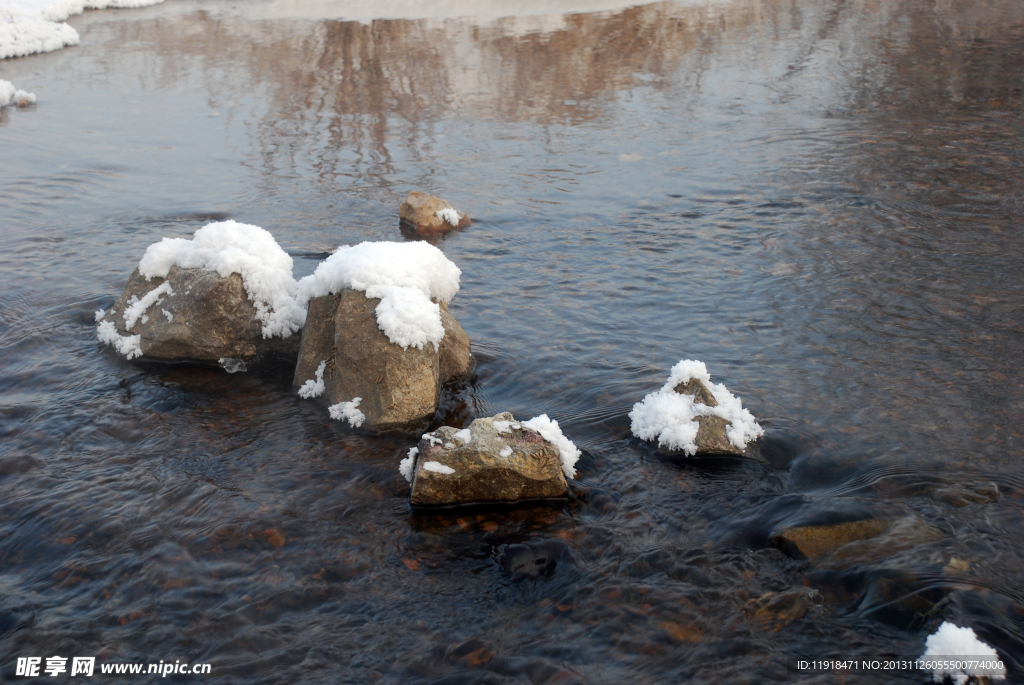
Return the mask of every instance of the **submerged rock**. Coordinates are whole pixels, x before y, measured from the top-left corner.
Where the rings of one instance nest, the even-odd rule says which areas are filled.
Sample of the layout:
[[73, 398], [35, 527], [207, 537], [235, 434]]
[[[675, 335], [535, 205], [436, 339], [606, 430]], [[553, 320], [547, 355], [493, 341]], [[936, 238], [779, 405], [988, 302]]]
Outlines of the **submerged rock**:
[[404, 227], [421, 234], [436, 234], [467, 227], [471, 224], [469, 217], [455, 209], [444, 199], [416, 191], [411, 191], [400, 207], [400, 224]]
[[552, 540], [507, 545], [502, 548], [498, 560], [501, 568], [515, 580], [550, 576], [556, 568], [559, 562], [570, 557], [568, 547], [564, 542]]
[[359, 397], [358, 409], [364, 416], [363, 428], [380, 432], [420, 432], [429, 424], [436, 410], [441, 380], [438, 351], [430, 341], [420, 347], [403, 347], [391, 341], [378, 326], [376, 308], [380, 300], [366, 297], [363, 292], [345, 289], [338, 293], [314, 298], [310, 300], [294, 378], [295, 387], [302, 387], [312, 380], [314, 389], [303, 397], [324, 396], [331, 405], [349, 402]]
[[958, 483], [935, 489], [932, 494], [932, 498], [938, 501], [944, 502], [958, 508], [964, 507], [974, 503], [981, 504], [998, 501], [1000, 497], [999, 487], [995, 482], [978, 482]]
[[744, 611], [749, 614], [754, 621], [773, 632], [780, 630], [791, 623], [802, 618], [813, 608], [820, 606], [823, 602], [823, 597], [817, 590], [802, 586], [797, 586], [781, 592], [769, 592], [758, 598], [749, 600], [744, 607]]
[[877, 537], [890, 527], [890, 522], [882, 519], [868, 519], [858, 521], [824, 525], [799, 526], [786, 529], [772, 536], [771, 543], [791, 557], [798, 559], [814, 559], [829, 555], [844, 545], [859, 540], [864, 540]]
[[558, 447], [536, 431], [513, 419], [512, 414], [505, 412], [490, 418], [480, 418], [473, 421], [469, 428], [461, 430], [446, 426], [424, 435], [412, 455], [406, 472], [412, 479], [411, 503], [415, 505], [452, 505], [482, 502], [508, 502], [532, 499], [564, 497], [568, 492], [562, 456]]
[[219, 363], [222, 358], [252, 363], [269, 357], [295, 357], [299, 345], [299, 335], [264, 337], [264, 326], [239, 274], [234, 272], [225, 277], [211, 270], [171, 266], [165, 278], [155, 277], [148, 280], [136, 268], [117, 302], [97, 319], [99, 336], [102, 342], [114, 344], [120, 352], [130, 359], [141, 357], [156, 360], [178, 362], [190, 361]]

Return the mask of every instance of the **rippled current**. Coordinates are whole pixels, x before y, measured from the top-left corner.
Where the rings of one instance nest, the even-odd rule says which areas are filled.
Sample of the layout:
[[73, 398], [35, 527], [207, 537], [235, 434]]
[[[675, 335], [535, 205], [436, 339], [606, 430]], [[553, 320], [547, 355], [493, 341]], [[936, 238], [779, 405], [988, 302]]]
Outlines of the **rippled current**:
[[[747, 0], [652, 4], [571, 15], [346, 21], [324, 3], [174, 1], [144, 10], [88, 12], [70, 20], [83, 36], [80, 47], [0, 63], [0, 77], [38, 94], [35, 108], [0, 111], [0, 675], [12, 681], [17, 656], [96, 656], [99, 662], [210, 662], [214, 675], [169, 679], [226, 683], [831, 683], [836, 676], [791, 673], [791, 656], [916, 656], [942, 619], [970, 626], [1005, 659], [1012, 683], [1024, 673], [1024, 342], [1024, 5], [1014, 0]], [[91, 312], [111, 304], [148, 244], [227, 217], [268, 228], [295, 260], [296, 277], [310, 273], [331, 248], [366, 240], [399, 240], [397, 206], [412, 188], [439, 194], [474, 217], [473, 226], [438, 243], [464, 273], [452, 310], [472, 338], [479, 368], [471, 383], [450, 395], [437, 420], [458, 426], [505, 409], [524, 419], [546, 411], [584, 451], [568, 503], [444, 512], [412, 511], [397, 465], [412, 441], [354, 432], [295, 395], [288, 369], [230, 375], [218, 368], [133, 365], [96, 343]], [[770, 465], [666, 459], [630, 436], [627, 412], [683, 358], [702, 359], [764, 424]], [[785, 526], [869, 517], [903, 520], [916, 534], [886, 537], [827, 562], [793, 561], [770, 546], [770, 537]], [[818, 590], [824, 602], [786, 626], [765, 625], [744, 608], [750, 600], [800, 585]], [[560, 549], [560, 562], [546, 577], [515, 580], [496, 561], [502, 546], [518, 542]], [[842, 682], [924, 683], [925, 674], [853, 674]]]

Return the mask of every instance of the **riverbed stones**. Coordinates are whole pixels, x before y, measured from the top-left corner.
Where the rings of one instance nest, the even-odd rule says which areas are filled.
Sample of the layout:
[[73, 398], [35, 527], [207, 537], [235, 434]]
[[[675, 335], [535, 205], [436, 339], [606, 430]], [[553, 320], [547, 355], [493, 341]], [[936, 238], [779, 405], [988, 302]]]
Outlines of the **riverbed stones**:
[[752, 620], [771, 632], [776, 632], [797, 620], [801, 619], [811, 610], [820, 606], [823, 602], [823, 597], [817, 590], [803, 586], [796, 586], [780, 592], [769, 592], [757, 598], [749, 600], [744, 606], [744, 611], [750, 616]]
[[[235, 360], [247, 364], [274, 357], [295, 358], [301, 338], [297, 333], [285, 338], [276, 336], [265, 339], [255, 306], [249, 298], [240, 275], [235, 272], [226, 277], [209, 270], [171, 266], [166, 278], [154, 277], [148, 281], [137, 268], [132, 273], [121, 296], [97, 323], [111, 322], [120, 336], [140, 336], [142, 359], [176, 362], [219, 362], [223, 359]], [[132, 306], [166, 284], [165, 291], [146, 308]]]
[[568, 491], [558, 448], [548, 442], [537, 432], [525, 427], [514, 419], [511, 413], [505, 412], [488, 418], [478, 418], [466, 429], [444, 426], [421, 437], [413, 471], [411, 501], [414, 506], [444, 506], [488, 502], [506, 502], [564, 497]]
[[378, 326], [376, 308], [381, 300], [367, 297], [360, 291], [344, 289], [337, 293], [310, 299], [293, 384], [298, 387], [315, 378], [322, 362], [323, 397], [332, 405], [361, 398], [358, 408], [365, 416], [362, 427], [377, 432], [419, 433], [430, 423], [436, 411], [441, 380], [438, 350], [429, 342], [418, 348], [411, 346], [405, 348], [391, 341]]
[[848, 543], [878, 537], [890, 527], [891, 521], [883, 519], [867, 519], [856, 521], [824, 525], [797, 526], [785, 529], [772, 536], [771, 543], [791, 557], [798, 559], [815, 559], [827, 556]]
[[399, 216], [401, 226], [418, 234], [433, 235], [467, 227], [471, 224], [469, 217], [454, 208], [444, 199], [417, 191], [411, 191], [400, 207]]
[[[726, 432], [730, 424], [728, 420], [718, 416], [699, 416], [695, 418], [698, 424], [698, 431], [695, 441], [697, 449], [693, 456], [700, 457], [714, 457], [731, 456], [747, 458], [762, 462], [766, 461], [755, 443], [750, 443], [741, 449], [730, 442]], [[711, 392], [699, 378], [692, 378], [684, 383], [680, 383], [672, 389], [678, 394], [692, 395], [694, 404], [702, 404], [714, 408], [719, 404]], [[682, 450], [675, 450], [659, 447], [659, 452], [674, 456], [691, 456]]]

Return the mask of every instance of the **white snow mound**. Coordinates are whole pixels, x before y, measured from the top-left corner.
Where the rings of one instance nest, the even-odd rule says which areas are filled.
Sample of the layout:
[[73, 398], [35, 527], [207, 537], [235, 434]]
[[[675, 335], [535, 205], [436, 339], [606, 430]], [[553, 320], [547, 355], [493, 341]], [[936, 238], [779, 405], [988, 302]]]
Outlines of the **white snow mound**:
[[56, 50], [79, 43], [80, 37], [75, 29], [63, 22], [69, 17], [80, 13], [87, 9], [120, 8], [135, 8], [158, 4], [164, 0], [0, 0], [0, 59]]
[[541, 415], [521, 423], [522, 427], [536, 431], [548, 442], [556, 446], [559, 450], [564, 474], [567, 479], [575, 478], [575, 465], [581, 455], [581, 451], [575, 446], [573, 442], [564, 436], [556, 421], [549, 418], [545, 413]]
[[[657, 440], [660, 446], [674, 450], [682, 450], [690, 456], [698, 450], [695, 441], [699, 427], [696, 418], [700, 416], [718, 416], [731, 422], [726, 431], [729, 442], [740, 450], [762, 434], [763, 430], [750, 412], [742, 407], [742, 403], [724, 385], [711, 383], [710, 376], [704, 363], [696, 360], [682, 360], [674, 366], [665, 385], [656, 392], [649, 394], [640, 402], [636, 403], [629, 414], [633, 435], [644, 440]], [[696, 377], [709, 389], [718, 403], [717, 408], [694, 402], [692, 396], [677, 393], [673, 390], [678, 384], [686, 382]]]
[[423, 464], [424, 470], [442, 474], [445, 475], [450, 475], [455, 473], [455, 469], [436, 461], [428, 461]]
[[358, 427], [362, 425], [365, 419], [365, 415], [358, 408], [361, 401], [361, 397], [355, 397], [353, 400], [332, 405], [328, 408], [330, 417], [336, 420], [347, 420], [352, 427]]
[[[0, 79], [0, 107], [12, 105], [18, 105], [24, 102], [32, 103], [36, 102], [36, 95], [16, 88], [11, 82]], [[5, 27], [0, 19], [0, 41], [2, 41], [2, 35]], [[2, 17], [2, 10], [0, 10], [0, 17]]]
[[452, 226], [458, 226], [460, 219], [460, 215], [458, 211], [451, 207], [447, 207], [435, 212], [435, 216], [443, 221], [445, 221]]
[[[993, 680], [1006, 680], [1006, 667], [990, 668], [970, 668], [969, 662], [973, 660], [990, 661], [999, 660], [999, 655], [994, 648], [981, 641], [970, 627], [959, 627], [952, 623], [945, 621], [926, 641], [926, 650], [919, 660], [925, 662], [933, 660], [938, 662], [953, 661], [952, 668], [933, 668], [933, 682], [943, 682], [947, 676], [957, 685], [965, 685], [972, 676], [987, 676]], [[955, 668], [958, 664], [969, 668]]]
[[113, 322], [109, 321], [101, 321], [97, 327], [97, 337], [101, 343], [113, 345], [118, 353], [130, 360], [142, 356], [141, 343], [141, 335], [122, 336], [118, 333]]
[[299, 281], [297, 300], [304, 308], [312, 298], [337, 293], [346, 288], [364, 292], [366, 297], [381, 299], [376, 308], [378, 326], [392, 342], [404, 348], [413, 347], [420, 349], [429, 341], [437, 348], [444, 334], [439, 305], [433, 301], [448, 302], [457, 294], [462, 271], [437, 248], [424, 242], [397, 243], [393, 242], [364, 242], [355, 246], [343, 246], [319, 265], [313, 274]]
[[419, 453], [418, 447], [411, 447], [408, 452], [408, 456], [400, 462], [399, 469], [401, 475], [410, 483], [412, 484], [415, 467], [416, 457]]
[[195, 232], [193, 239], [166, 238], [149, 246], [139, 264], [140, 273], [148, 279], [155, 277], [166, 277], [171, 267], [198, 268], [214, 271], [224, 278], [236, 272], [240, 274], [248, 296], [256, 310], [264, 338], [276, 336], [286, 338], [303, 327], [306, 315], [304, 307], [298, 305], [295, 299], [298, 285], [292, 276], [292, 259], [278, 244], [269, 232], [259, 227], [230, 220], [208, 224]]
[[325, 391], [325, 384], [323, 380], [323, 375], [326, 368], [326, 360], [323, 360], [318, 366], [315, 373], [315, 380], [311, 379], [307, 379], [299, 389], [297, 394], [304, 399], [308, 399], [318, 397]]

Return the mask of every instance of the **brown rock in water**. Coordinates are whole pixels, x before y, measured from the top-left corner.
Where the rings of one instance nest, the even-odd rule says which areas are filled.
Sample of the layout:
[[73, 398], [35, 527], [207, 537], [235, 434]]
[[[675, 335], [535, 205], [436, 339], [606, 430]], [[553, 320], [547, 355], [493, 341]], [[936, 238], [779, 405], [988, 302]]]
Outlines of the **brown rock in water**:
[[744, 611], [751, 615], [752, 619], [773, 632], [780, 630], [791, 623], [804, 617], [810, 609], [822, 604], [823, 598], [818, 591], [808, 587], [798, 586], [781, 592], [770, 592], [758, 598], [748, 601], [744, 607]]
[[[272, 357], [295, 357], [301, 338], [297, 332], [286, 338], [264, 338], [256, 310], [243, 285], [242, 277], [237, 272], [223, 278], [217, 272], [200, 269], [183, 269], [173, 265], [165, 278], [154, 277], [149, 281], [135, 269], [120, 297], [100, 321], [113, 322], [120, 336], [139, 335], [144, 360], [218, 362], [223, 358], [249, 363]], [[169, 283], [173, 294], [163, 294], [128, 329], [124, 316], [134, 297], [140, 300], [165, 282]]]
[[[513, 419], [512, 414], [505, 412], [492, 417], [475, 419], [468, 429], [469, 442], [464, 441], [465, 432], [446, 425], [421, 438], [413, 474], [411, 501], [413, 505], [452, 505], [482, 502], [508, 502], [532, 499], [564, 497], [567, 493], [567, 486], [558, 449], [536, 432], [524, 427]], [[507, 426], [495, 426], [495, 422], [508, 422]], [[429, 467], [433, 462], [439, 466]]]
[[400, 207], [400, 224], [420, 234], [435, 234], [468, 227], [471, 223], [470, 218], [463, 213], [455, 210], [459, 219], [457, 224], [452, 224], [437, 214], [443, 210], [454, 208], [444, 199], [416, 191], [411, 191]]
[[[698, 425], [698, 431], [695, 441], [698, 451], [692, 456], [730, 456], [743, 457], [762, 462], [766, 461], [755, 443], [750, 443], [743, 449], [739, 449], [729, 441], [726, 431], [730, 424], [729, 420], [716, 416], [701, 416], [696, 418]], [[687, 382], [678, 384], [673, 390], [680, 394], [692, 395], [694, 403], [714, 407], [719, 405], [709, 389], [698, 378], [692, 378]], [[659, 446], [659, 453], [688, 456], [684, 450], [670, 450]]]
[[439, 356], [439, 382], [444, 383], [454, 380], [469, 380], [476, 363], [472, 355], [470, 339], [458, 321], [449, 313], [447, 303], [440, 302], [441, 318], [445, 333], [440, 343]]
[[842, 567], [858, 564], [876, 563], [918, 546], [943, 539], [947, 536], [938, 528], [915, 516], [908, 516], [897, 520], [890, 525], [884, 534], [866, 539], [855, 540], [844, 545], [833, 552], [829, 558], [830, 565]]
[[950, 504], [955, 507], [960, 508], [973, 503], [981, 504], [1000, 500], [999, 486], [993, 482], [976, 482], [974, 483], [959, 483], [935, 489], [932, 495], [933, 499]]
[[854, 541], [877, 537], [889, 528], [890, 522], [882, 519], [869, 519], [858, 521], [826, 525], [799, 526], [787, 529], [773, 536], [771, 543], [793, 558], [802, 559], [813, 559], [823, 557], [830, 554], [842, 546]]
[[365, 416], [364, 428], [380, 432], [419, 433], [430, 423], [436, 410], [440, 384], [438, 352], [429, 341], [421, 348], [404, 348], [390, 341], [378, 325], [375, 310], [381, 300], [367, 297], [363, 292], [346, 289], [339, 293], [310, 299], [293, 385], [301, 386], [308, 380], [315, 379], [320, 362], [327, 362], [323, 377], [325, 388], [323, 396], [330, 405], [361, 398], [359, 409]]

